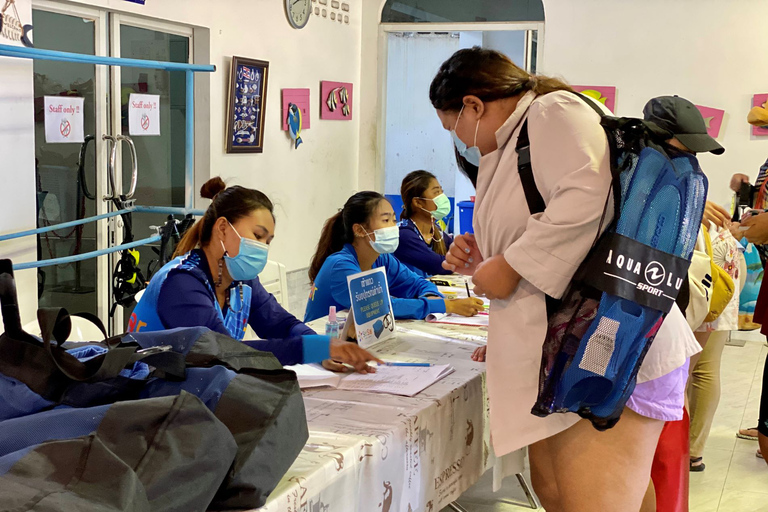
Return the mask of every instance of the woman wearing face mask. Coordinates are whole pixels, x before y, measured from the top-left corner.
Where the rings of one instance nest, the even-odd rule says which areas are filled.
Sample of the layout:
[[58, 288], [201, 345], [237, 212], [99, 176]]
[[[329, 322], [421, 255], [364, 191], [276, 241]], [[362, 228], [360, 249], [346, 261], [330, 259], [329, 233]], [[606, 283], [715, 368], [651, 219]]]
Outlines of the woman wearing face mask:
[[[487, 346], [487, 381], [490, 400], [492, 445], [498, 457], [529, 445], [532, 483], [545, 509], [563, 512], [610, 511], [639, 511], [648, 486], [652, 460], [664, 422], [626, 407], [617, 426], [600, 433], [589, 422], [571, 413], [537, 417], [530, 413], [537, 396], [543, 345], [548, 327], [546, 296], [561, 298], [600, 230], [601, 222], [612, 179], [608, 143], [598, 114], [564, 83], [548, 77], [532, 76], [501, 53], [477, 47], [458, 51], [441, 66], [430, 87], [430, 99], [445, 129], [452, 133], [463, 168], [478, 189], [474, 216], [475, 235], [456, 235], [444, 267], [472, 277], [477, 291], [492, 299]], [[529, 138], [529, 152], [535, 184], [545, 202], [545, 212], [531, 215], [518, 171], [517, 139], [525, 122]], [[679, 309], [674, 305], [653, 344], [667, 346], [670, 360], [674, 362], [693, 336]], [[682, 395], [685, 378], [663, 386], [645, 386], [645, 394], [629, 400], [651, 402], [657, 409], [678, 407], [672, 396]], [[660, 367], [645, 369], [651, 385], [668, 370]]]
[[318, 335], [281, 307], [259, 282], [258, 274], [266, 267], [269, 245], [274, 237], [275, 222], [272, 203], [262, 192], [238, 186], [227, 187], [220, 178], [212, 178], [201, 188], [201, 196], [213, 200], [203, 217], [187, 232], [177, 248], [175, 259], [166, 265], [154, 276], [130, 319], [129, 330], [133, 332], [202, 326], [242, 341], [249, 324], [261, 339], [243, 342], [255, 349], [272, 352], [283, 365], [318, 362], [332, 358], [352, 365], [359, 371], [369, 371], [366, 361], [377, 360], [357, 345]]
[[431, 313], [454, 313], [466, 316], [473, 316], [484, 309], [482, 301], [476, 298], [453, 300], [444, 300], [434, 284], [415, 274], [392, 256], [399, 244], [399, 230], [392, 205], [378, 192], [359, 192], [349, 199], [342, 210], [327, 221], [323, 229], [316, 253], [311, 262], [309, 277], [313, 284], [305, 316], [305, 323], [327, 315], [330, 306], [335, 306], [338, 310], [350, 308], [350, 300], [347, 276], [380, 267], [385, 267], [395, 319], [423, 319]]
[[397, 259], [418, 275], [425, 277], [436, 275], [445, 275], [453, 272], [442, 267], [446, 253], [453, 241], [452, 237], [439, 229], [438, 222], [450, 213], [450, 202], [435, 176], [427, 171], [418, 170], [410, 173], [404, 178], [401, 187], [401, 196], [404, 204], [399, 225], [400, 233], [399, 245], [394, 254]]

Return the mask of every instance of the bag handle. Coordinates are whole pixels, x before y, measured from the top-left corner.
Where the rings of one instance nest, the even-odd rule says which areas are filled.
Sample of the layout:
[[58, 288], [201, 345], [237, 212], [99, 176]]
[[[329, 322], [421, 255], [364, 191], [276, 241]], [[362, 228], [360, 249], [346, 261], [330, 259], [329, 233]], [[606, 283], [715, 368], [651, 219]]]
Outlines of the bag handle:
[[[186, 357], [182, 354], [158, 347], [142, 350], [138, 344], [121, 344], [121, 337], [106, 338], [103, 342], [107, 347], [107, 352], [83, 362], [71, 355], [62, 347], [71, 331], [71, 322], [69, 313], [63, 308], [41, 308], [37, 313], [45, 348], [59, 370], [69, 379], [80, 382], [91, 380], [103, 380], [115, 377], [127, 367], [141, 361], [160, 370], [165, 378], [183, 380], [186, 376]], [[79, 315], [87, 319], [91, 315]], [[57, 345], [51, 344], [52, 340], [56, 341]], [[104, 332], [102, 323], [98, 322]]]

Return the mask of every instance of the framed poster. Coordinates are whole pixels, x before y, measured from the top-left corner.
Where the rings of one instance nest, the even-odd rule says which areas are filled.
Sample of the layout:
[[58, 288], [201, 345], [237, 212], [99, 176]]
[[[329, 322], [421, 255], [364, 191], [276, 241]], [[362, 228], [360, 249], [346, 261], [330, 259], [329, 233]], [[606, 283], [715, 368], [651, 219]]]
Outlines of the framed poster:
[[[768, 94], [755, 94], [752, 99], [752, 103], [753, 111], [755, 108], [762, 109], [764, 112], [768, 106]], [[768, 136], [768, 126], [764, 127], [752, 125], [752, 135], [757, 136]], [[762, 112], [758, 110], [757, 112]]]
[[574, 90], [592, 98], [598, 101], [607, 107], [611, 112], [615, 112], [616, 102], [616, 94], [617, 90], [616, 87], [610, 86], [571, 86]]
[[343, 120], [347, 121], [352, 120], [353, 83], [326, 81], [321, 81], [321, 119], [338, 120]]
[[269, 62], [238, 57], [233, 57], [231, 71], [226, 131], [226, 153], [263, 153], [263, 135], [269, 68]]
[[700, 105], [695, 105], [702, 115], [704, 119], [708, 134], [715, 139], [720, 135], [720, 131], [722, 126], [725, 112], [724, 110]]

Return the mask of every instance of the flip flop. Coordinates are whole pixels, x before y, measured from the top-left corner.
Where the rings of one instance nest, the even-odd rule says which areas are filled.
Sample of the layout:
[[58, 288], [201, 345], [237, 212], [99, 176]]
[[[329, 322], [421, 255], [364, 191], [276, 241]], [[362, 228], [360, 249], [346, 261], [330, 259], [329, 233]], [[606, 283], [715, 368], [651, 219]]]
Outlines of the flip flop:
[[749, 431], [752, 430], [757, 431], [757, 427], [752, 428], [742, 429], [737, 432], [736, 437], [742, 439], [746, 440], [757, 441], [759, 437], [755, 436], [752, 436], [748, 434], [742, 434], [741, 432], [745, 431]]

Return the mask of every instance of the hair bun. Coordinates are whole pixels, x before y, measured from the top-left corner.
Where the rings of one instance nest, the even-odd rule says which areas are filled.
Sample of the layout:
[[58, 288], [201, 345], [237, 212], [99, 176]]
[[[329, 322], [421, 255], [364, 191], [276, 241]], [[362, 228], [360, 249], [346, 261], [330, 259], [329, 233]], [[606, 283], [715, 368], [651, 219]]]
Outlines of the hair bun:
[[221, 177], [214, 177], [205, 182], [201, 188], [200, 193], [201, 197], [212, 200], [219, 193], [226, 189], [226, 184]]

